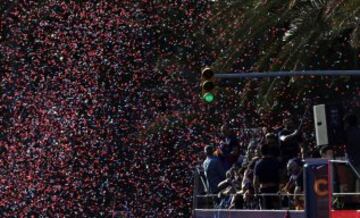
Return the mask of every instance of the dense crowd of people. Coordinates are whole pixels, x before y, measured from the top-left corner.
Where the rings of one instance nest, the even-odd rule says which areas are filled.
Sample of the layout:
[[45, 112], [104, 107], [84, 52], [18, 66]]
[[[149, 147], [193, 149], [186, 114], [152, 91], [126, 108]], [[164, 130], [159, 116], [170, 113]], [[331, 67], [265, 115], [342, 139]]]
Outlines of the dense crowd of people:
[[[207, 157], [203, 164], [205, 179], [204, 188], [208, 194], [214, 194], [219, 196], [211, 196], [214, 198], [213, 207], [217, 208], [256, 209], [280, 209], [281, 205], [279, 196], [276, 196], [282, 191], [284, 193], [301, 194], [303, 189], [302, 185], [296, 185], [296, 183], [302, 183], [302, 164], [301, 159], [305, 157], [300, 131], [300, 127], [295, 128], [294, 122], [291, 118], [287, 118], [284, 122], [284, 127], [276, 130], [276, 132], [259, 132], [263, 137], [251, 141], [247, 149], [240, 149], [240, 145], [236, 136], [226, 125], [222, 127], [225, 138], [224, 142], [219, 146], [209, 145], [205, 147], [205, 152]], [[255, 195], [261, 193], [262, 197]], [[298, 203], [296, 206], [303, 206]], [[289, 179], [286, 175], [290, 175]]]
[[[360, 149], [358, 145], [360, 138], [360, 128], [358, 125], [358, 118], [353, 112], [344, 116], [341, 122], [343, 127], [342, 131], [338, 130], [335, 136], [337, 144], [333, 140], [330, 134], [333, 130], [329, 131], [329, 144], [319, 145], [309, 153], [305, 152], [308, 148], [303, 139], [302, 133], [302, 121], [297, 128], [292, 118], [285, 118], [283, 127], [278, 129], [273, 129], [269, 132], [259, 132], [264, 137], [256, 137], [261, 140], [251, 140], [247, 148], [241, 148], [236, 135], [224, 125], [221, 129], [225, 138], [221, 144], [216, 146], [211, 144], [207, 145], [204, 150], [206, 157], [201, 167], [198, 171], [201, 181], [201, 186], [196, 187], [197, 195], [202, 192], [210, 201], [201, 203], [197, 206], [201, 208], [240, 209], [297, 209], [301, 210], [304, 209], [304, 175], [303, 171], [304, 161], [307, 158], [339, 159], [348, 160], [355, 171], [359, 172], [358, 153]], [[329, 124], [335, 120], [328, 119]], [[348, 188], [354, 188], [350, 184]], [[343, 146], [344, 148], [336, 149]]]
[[[216, 59], [217, 54], [203, 47], [193, 39], [198, 27], [210, 17], [209, 5], [211, 1], [136, 1], [26, 1], [9, 0], [1, 2], [0, 33], [0, 173], [0, 217], [26, 216], [61, 217], [107, 217], [116, 216], [141, 217], [188, 217], [191, 213], [193, 168], [203, 160], [201, 152], [208, 142], [221, 143], [221, 136], [218, 123], [227, 121], [238, 128], [233, 133], [238, 137], [241, 148], [245, 148], [250, 137], [244, 130], [244, 114], [254, 109], [245, 105], [245, 112], [239, 113], [240, 100], [234, 95], [238, 90], [231, 91], [227, 96], [219, 94], [216, 104], [205, 105], [198, 96], [198, 73], [192, 73]], [[234, 157], [224, 149], [223, 154], [228, 156], [230, 163]]]

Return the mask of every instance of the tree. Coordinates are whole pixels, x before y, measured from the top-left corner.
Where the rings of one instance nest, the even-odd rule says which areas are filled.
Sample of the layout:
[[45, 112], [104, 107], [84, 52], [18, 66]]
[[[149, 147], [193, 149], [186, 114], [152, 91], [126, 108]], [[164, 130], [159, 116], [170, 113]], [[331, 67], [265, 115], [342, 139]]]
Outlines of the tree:
[[[214, 15], [209, 22], [211, 37], [215, 40], [209, 40], [218, 51], [219, 55], [213, 65], [220, 71], [265, 71], [288, 70], [333, 69], [358, 69], [360, 30], [358, 18], [360, 14], [360, 1], [314, 0], [292, 0], [287, 3], [277, 0], [239, 0], [214, 3]], [[244, 104], [250, 100], [259, 107], [278, 109], [288, 109], [293, 106], [288, 104], [289, 97], [298, 100], [305, 98], [319, 97], [318, 101], [329, 101], [333, 98], [341, 97], [354, 90], [359, 84], [358, 80], [349, 81], [349, 78], [330, 78], [323, 77], [311, 79], [303, 78], [269, 79], [255, 82], [257, 85], [251, 89], [245, 89], [242, 96]], [[245, 83], [254, 83], [254, 81], [248, 81]]]

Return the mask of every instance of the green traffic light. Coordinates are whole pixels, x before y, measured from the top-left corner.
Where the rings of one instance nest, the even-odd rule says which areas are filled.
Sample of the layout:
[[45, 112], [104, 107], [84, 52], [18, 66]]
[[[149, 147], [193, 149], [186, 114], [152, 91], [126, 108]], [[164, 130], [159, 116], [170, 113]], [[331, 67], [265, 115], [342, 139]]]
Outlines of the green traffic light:
[[210, 103], [214, 101], [215, 97], [212, 93], [208, 92], [204, 94], [203, 97], [204, 101], [208, 103]]

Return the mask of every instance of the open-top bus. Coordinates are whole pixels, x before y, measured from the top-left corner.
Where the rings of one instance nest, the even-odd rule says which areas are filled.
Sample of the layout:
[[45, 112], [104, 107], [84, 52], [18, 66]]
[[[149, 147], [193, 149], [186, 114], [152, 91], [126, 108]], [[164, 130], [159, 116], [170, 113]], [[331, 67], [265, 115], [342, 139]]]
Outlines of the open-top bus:
[[282, 218], [286, 217], [293, 218], [323, 218], [327, 217], [332, 218], [360, 218], [360, 179], [359, 174], [355, 169], [348, 161], [342, 160], [310, 159], [305, 159], [304, 162], [304, 210], [290, 210], [286, 209], [278, 210], [237, 210], [204, 208], [206, 195], [199, 195], [198, 191], [201, 185], [201, 175], [197, 174], [195, 177], [196, 182], [194, 193], [194, 207], [193, 214], [195, 218], [215, 217], [218, 218], [233, 218], [237, 217], [256, 218], [262, 217], [275, 218]]

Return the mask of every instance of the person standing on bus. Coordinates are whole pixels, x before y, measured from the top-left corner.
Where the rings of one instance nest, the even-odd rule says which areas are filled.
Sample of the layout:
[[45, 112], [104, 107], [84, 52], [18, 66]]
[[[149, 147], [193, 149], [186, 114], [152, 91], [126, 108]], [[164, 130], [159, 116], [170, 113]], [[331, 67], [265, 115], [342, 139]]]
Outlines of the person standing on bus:
[[273, 152], [271, 152], [268, 144], [262, 144], [260, 150], [262, 157], [256, 162], [254, 170], [253, 186], [254, 186], [255, 193], [261, 194], [265, 194], [261, 199], [260, 209], [278, 209], [280, 205], [278, 196], [270, 196], [279, 192], [280, 174], [280, 165], [277, 159], [273, 156]]
[[289, 176], [289, 177], [288, 181], [283, 189], [284, 192], [288, 193], [293, 194], [293, 197], [290, 197], [291, 201], [291, 206], [295, 208], [293, 209], [300, 210], [304, 208], [304, 198], [302, 197], [303, 191], [303, 164], [301, 159], [299, 158], [293, 158], [288, 161], [287, 166], [287, 172]]
[[301, 138], [299, 126], [296, 130], [295, 121], [290, 117], [285, 119], [283, 122], [284, 127], [278, 134], [279, 144], [280, 148], [281, 164], [284, 169], [290, 159], [298, 157], [300, 153], [300, 145]]
[[215, 149], [216, 148], [212, 145], [207, 145], [204, 149], [204, 151], [207, 157], [203, 163], [203, 167], [206, 179], [206, 181], [209, 191], [210, 194], [216, 194], [219, 192], [218, 185], [221, 181], [225, 180], [225, 174], [226, 172], [223, 166], [223, 165], [218, 157], [214, 155]]
[[218, 152], [218, 155], [223, 163], [225, 170], [229, 170], [232, 166], [238, 159], [240, 152], [239, 148], [240, 144], [238, 139], [234, 131], [230, 128], [228, 124], [225, 124], [221, 126], [221, 131], [224, 137], [225, 137], [223, 143], [220, 144]]

